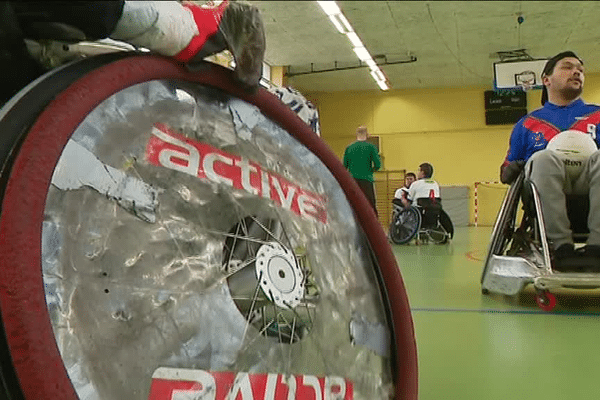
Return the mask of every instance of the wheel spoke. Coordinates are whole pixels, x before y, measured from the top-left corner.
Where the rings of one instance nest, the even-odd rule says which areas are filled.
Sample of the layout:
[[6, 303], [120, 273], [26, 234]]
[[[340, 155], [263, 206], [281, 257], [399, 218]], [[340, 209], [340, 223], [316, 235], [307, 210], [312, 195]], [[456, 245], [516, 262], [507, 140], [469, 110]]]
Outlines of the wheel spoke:
[[223, 276], [226, 279], [241, 271], [246, 267], [252, 265], [256, 260], [255, 256], [254, 258], [250, 258], [238, 266], [237, 266], [231, 271], [227, 272], [227, 274]]
[[[250, 323], [250, 322], [256, 301], [260, 288], [260, 287], [257, 283], [252, 300], [251, 306], [249, 311], [246, 317], [246, 323], [244, 328], [244, 332], [242, 338], [245, 339]], [[258, 278], [258, 282], [262, 278], [262, 274]]]

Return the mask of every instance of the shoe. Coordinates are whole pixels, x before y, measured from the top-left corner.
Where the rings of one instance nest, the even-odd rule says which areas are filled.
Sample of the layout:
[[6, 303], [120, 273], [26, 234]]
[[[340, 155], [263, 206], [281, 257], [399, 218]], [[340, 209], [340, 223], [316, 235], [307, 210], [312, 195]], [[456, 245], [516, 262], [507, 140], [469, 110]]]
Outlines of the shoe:
[[586, 245], [586, 246], [582, 248], [582, 254], [587, 257], [592, 257], [600, 259], [600, 245]]
[[600, 245], [587, 245], [581, 249], [582, 256], [586, 259], [589, 264], [585, 272], [600, 272]]
[[573, 244], [568, 243], [560, 246], [554, 251], [554, 264], [553, 269], [562, 272], [586, 272], [590, 273], [595, 272], [600, 272], [600, 246], [596, 245], [588, 245], [581, 249], [575, 250]]
[[[201, 60], [205, 57], [227, 49], [232, 53], [235, 61], [234, 74], [237, 80], [243, 85], [246, 90], [252, 91], [257, 89], [262, 73], [263, 63], [266, 44], [263, 21], [257, 7], [247, 4], [225, 1], [213, 9], [206, 9], [191, 3], [183, 3], [184, 7], [188, 8], [192, 13], [200, 31], [205, 27], [209, 35], [204, 42], [198, 40], [177, 56], [180, 60], [193, 63]], [[194, 48], [200, 49], [194, 54]]]
[[572, 269], [572, 264], [578, 260], [579, 256], [575, 250], [573, 243], [565, 243], [560, 246], [554, 250], [554, 255], [553, 259], [554, 263], [553, 269], [559, 271], [566, 271]]
[[578, 254], [575, 252], [574, 245], [571, 243], [565, 243], [557, 248], [556, 250], [555, 248], [554, 255], [555, 259], [562, 259], [567, 258], [574, 257]]

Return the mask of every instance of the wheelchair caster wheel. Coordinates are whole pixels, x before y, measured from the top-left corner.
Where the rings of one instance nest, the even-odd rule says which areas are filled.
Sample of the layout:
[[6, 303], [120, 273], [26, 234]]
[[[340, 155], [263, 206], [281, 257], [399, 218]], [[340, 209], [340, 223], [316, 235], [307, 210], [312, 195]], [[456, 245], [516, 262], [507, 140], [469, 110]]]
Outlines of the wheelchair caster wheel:
[[556, 298], [552, 293], [548, 292], [541, 292], [536, 294], [535, 299], [537, 304], [542, 310], [547, 311], [552, 311], [556, 305], [557, 303]]

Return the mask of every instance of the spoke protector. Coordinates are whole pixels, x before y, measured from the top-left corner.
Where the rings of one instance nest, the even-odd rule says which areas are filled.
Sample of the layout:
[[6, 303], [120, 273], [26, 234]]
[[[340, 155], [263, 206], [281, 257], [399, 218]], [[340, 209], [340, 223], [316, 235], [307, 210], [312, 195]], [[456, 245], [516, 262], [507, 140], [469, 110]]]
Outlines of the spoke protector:
[[[387, 294], [396, 281], [384, 282], [364, 229], [364, 213], [355, 213], [337, 177], [320, 158], [255, 105], [216, 86], [173, 78], [141, 79], [136, 83], [122, 86], [95, 102], [72, 128], [58, 121], [63, 113], [46, 111], [22, 146], [8, 184], [3, 206], [0, 248], [11, 269], [3, 273], [9, 285], [19, 287], [28, 278], [30, 298], [4, 290], [1, 304], [12, 354], [20, 343], [35, 340], [40, 344], [34, 357], [15, 358], [16, 369], [28, 399], [39, 395], [34, 382], [27, 382], [24, 373], [52, 363], [58, 365], [53, 352], [57, 350], [69, 381], [80, 399], [204, 398], [209, 382], [217, 399], [253, 392], [254, 398], [275, 398], [398, 399], [413, 387], [398, 385], [398, 376], [413, 368], [412, 347], [398, 350], [398, 336], [413, 331], [409, 313], [404, 327], [399, 321], [397, 294]], [[24, 316], [4, 310], [28, 309], [23, 302], [40, 305], [36, 292], [42, 292], [48, 310], [37, 309]], [[80, 91], [69, 100], [74, 108], [87, 101]], [[50, 321], [53, 344], [48, 345], [43, 321]], [[61, 391], [65, 383], [56, 381], [50, 390]], [[32, 166], [28, 160], [41, 160]]]

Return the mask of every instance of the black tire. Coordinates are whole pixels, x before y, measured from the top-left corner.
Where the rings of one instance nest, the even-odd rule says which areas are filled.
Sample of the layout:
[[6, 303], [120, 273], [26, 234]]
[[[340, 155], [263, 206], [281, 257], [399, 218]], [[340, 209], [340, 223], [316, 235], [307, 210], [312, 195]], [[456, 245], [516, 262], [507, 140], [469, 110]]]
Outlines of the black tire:
[[421, 225], [421, 212], [415, 207], [410, 206], [405, 208], [394, 217], [389, 229], [389, 235], [393, 243], [400, 245], [410, 242], [417, 234]]
[[[68, 87], [73, 82], [96, 68], [124, 57], [123, 53], [113, 53], [87, 59], [74, 64], [69, 64], [51, 71], [40, 77], [19, 92], [0, 109], [0, 129], [2, 133], [0, 137], [0, 199], [4, 194], [13, 162], [18, 153], [18, 149], [36, 118], [57, 94]], [[0, 399], [24, 399], [13, 365], [13, 362], [8, 347], [4, 325], [0, 323]]]
[[[256, 107], [266, 116], [286, 132], [291, 132], [293, 142], [303, 146], [302, 159], [319, 160], [345, 195], [349, 207], [354, 212], [357, 229], [355, 241], [366, 245], [358, 248], [359, 258], [373, 267], [372, 271], [355, 269], [361, 266], [351, 266], [352, 271], [362, 274], [373, 290], [369, 294], [375, 311], [380, 308], [386, 327], [391, 333], [389, 360], [383, 356], [371, 357], [383, 366], [381, 379], [394, 385], [394, 399], [417, 399], [416, 348], [408, 300], [395, 258], [377, 221], [368, 210], [368, 203], [352, 178], [325, 144], [291, 111], [272, 95], [262, 89], [252, 95], [242, 91], [233, 78], [231, 71], [211, 64], [205, 65], [194, 74], [175, 61], [154, 55], [119, 54], [81, 61], [41, 79], [5, 107], [0, 122], [6, 142], [2, 143], [2, 212], [0, 216], [0, 308], [6, 333], [5, 356], [10, 355], [10, 365], [2, 370], [11, 398], [72, 400], [77, 398], [77, 392], [63, 360], [61, 350], [64, 345], [63, 325], [52, 325], [56, 318], [63, 318], [50, 300], [56, 279], [50, 282], [42, 271], [46, 266], [46, 252], [42, 258], [42, 241], [52, 237], [45, 227], [53, 224], [53, 218], [85, 218], [86, 226], [94, 226], [93, 218], [104, 216], [107, 209], [95, 206], [107, 201], [108, 196], [87, 190], [60, 191], [52, 179], [57, 165], [64, 158], [63, 150], [71, 141], [71, 136], [85, 127], [87, 116], [98, 110], [113, 96], [141, 85], [140, 93], [157, 82], [160, 87], [189, 88], [192, 94], [207, 92], [216, 97], [214, 105], [223, 104], [233, 97]], [[296, 203], [285, 210], [271, 207], [264, 209], [243, 203], [242, 213], [230, 199], [238, 199], [230, 193], [221, 206], [234, 205], [226, 210], [213, 209], [211, 204], [192, 209], [214, 217], [215, 225], [207, 218], [209, 229], [203, 228], [202, 234], [215, 236], [226, 249], [223, 258], [238, 254], [237, 265], [248, 265], [261, 259], [245, 251], [252, 248], [224, 240], [233, 229], [242, 230], [244, 234], [235, 237], [248, 243], [259, 238], [252, 231], [258, 227], [268, 233], [261, 238], [272, 244], [262, 246], [263, 252], [275, 251], [278, 258], [287, 258], [294, 265], [301, 255], [287, 227], [287, 219], [308, 212], [318, 224], [323, 214], [304, 198], [302, 208], [294, 208]], [[102, 292], [115, 301], [135, 295], [137, 289], [120, 270], [98, 272], [81, 270], [70, 277], [64, 276], [60, 279], [70, 285], [85, 283], [77, 293], [64, 291], [61, 295], [70, 295], [89, 305], [83, 317], [93, 316], [97, 322], [94, 330], [81, 329], [77, 344], [97, 337], [97, 331], [112, 335], [111, 326], [115, 319], [121, 328], [129, 316], [119, 308], [107, 321], [100, 318], [101, 314], [93, 314], [95, 295]], [[109, 199], [126, 211], [115, 211], [127, 224], [125, 232], [130, 232], [114, 244], [117, 248], [142, 239], [135, 229], [147, 223], [141, 216], [139, 204], [123, 206], [122, 198]], [[303, 336], [294, 334], [295, 323], [290, 330], [279, 329], [279, 322], [274, 336], [261, 338], [258, 328], [251, 338], [270, 348], [271, 338], [281, 347], [282, 337], [287, 335], [288, 351], [300, 351], [298, 344], [307, 343]], [[166, 170], [146, 162], [141, 170], [144, 179], [152, 182], [154, 174], [175, 185], [188, 176], [174, 170]], [[84, 254], [89, 254], [78, 242], [96, 232], [82, 230], [71, 236], [59, 236], [61, 245], [53, 248], [62, 250], [72, 247]], [[108, 385], [140, 385], [149, 389], [151, 376], [132, 374], [112, 379]], [[108, 158], [122, 156], [119, 140], [104, 142], [102, 149]], [[98, 375], [103, 379], [109, 374], [118, 374], [118, 364], [108, 367], [96, 362], [85, 364], [92, 369], [98, 369]], [[304, 277], [303, 284], [310, 286], [310, 261], [292, 269]], [[99, 354], [109, 352], [115, 342], [97, 342], [92, 340], [89, 348], [102, 349]], [[282, 186], [278, 182], [281, 204], [291, 196], [291, 186]], [[273, 308], [285, 308], [273, 296], [257, 300], [270, 302]], [[221, 186], [209, 182], [217, 198], [224, 192]], [[222, 146], [221, 154], [233, 154], [227, 144], [218, 143]], [[229, 281], [223, 289], [232, 294], [235, 286]], [[262, 357], [259, 353], [243, 353], [251, 360]], [[267, 225], [265, 221], [276, 221], [275, 228], [262, 229]], [[104, 266], [114, 265], [113, 260], [100, 258]], [[157, 252], [157, 261], [163, 253], [157, 246], [148, 249]], [[137, 129], [134, 125], [132, 132], [122, 131], [136, 139]], [[244, 329], [250, 329], [251, 309]], [[215, 284], [224, 282], [224, 276], [218, 275]], [[176, 206], [190, 208], [188, 200]], [[269, 148], [279, 148], [265, 141], [261, 143]], [[192, 241], [185, 246], [194, 246], [203, 242]], [[198, 361], [194, 368], [208, 368]], [[317, 320], [319, 329], [329, 326]], [[123, 359], [124, 363], [136, 363], [135, 359]], [[241, 220], [252, 227], [241, 228]], [[296, 321], [296, 313], [286, 316]], [[150, 113], [143, 116], [151, 119], [156, 116]], [[187, 186], [199, 185], [193, 179]], [[222, 217], [234, 223], [217, 221]], [[132, 118], [139, 120], [140, 115], [132, 113]], [[343, 249], [354, 242], [345, 241]], [[258, 293], [260, 281], [253, 286]], [[142, 398], [147, 398], [147, 394], [136, 392]], [[303, 328], [312, 329], [312, 325], [303, 324]], [[241, 269], [227, 272], [236, 275]], [[187, 107], [182, 99], [178, 106]], [[123, 291], [122, 297], [113, 293]], [[362, 376], [367, 367], [360, 368]], [[329, 244], [321, 240], [321, 247]], [[319, 269], [320, 273], [327, 273], [326, 269]], [[291, 250], [295, 256], [286, 256]], [[235, 304], [241, 310], [245, 305]], [[140, 351], [140, 358], [147, 356]], [[135, 164], [137, 159], [127, 161]], [[328, 367], [323, 373], [331, 372]], [[113, 273], [116, 279], [109, 279]]]

